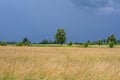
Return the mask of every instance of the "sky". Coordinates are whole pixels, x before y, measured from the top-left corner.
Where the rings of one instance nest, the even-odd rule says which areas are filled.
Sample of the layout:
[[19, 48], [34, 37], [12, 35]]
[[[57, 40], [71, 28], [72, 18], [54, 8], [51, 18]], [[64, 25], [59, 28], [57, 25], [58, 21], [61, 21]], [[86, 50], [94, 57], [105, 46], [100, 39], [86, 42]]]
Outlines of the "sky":
[[52, 40], [54, 40], [54, 36], [58, 28], [63, 28], [67, 34], [67, 41], [80, 42], [90, 40], [92, 41], [102, 39], [106, 39], [109, 35], [114, 34], [116, 35], [117, 39], [120, 39], [120, 0], [0, 0], [0, 40], [13, 41], [20, 41], [25, 37], [26, 37], [33, 42], [38, 42], [45, 39]]

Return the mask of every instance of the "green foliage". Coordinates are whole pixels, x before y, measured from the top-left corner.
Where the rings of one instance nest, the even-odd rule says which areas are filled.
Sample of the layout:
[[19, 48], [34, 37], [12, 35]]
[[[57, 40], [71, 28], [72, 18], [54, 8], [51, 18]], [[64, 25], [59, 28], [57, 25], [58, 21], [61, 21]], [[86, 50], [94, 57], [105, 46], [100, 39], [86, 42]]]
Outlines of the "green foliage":
[[17, 44], [18, 43], [14, 41], [10, 41], [6, 43], [9, 45], [13, 45], [13, 46]]
[[120, 44], [120, 40], [117, 40], [117, 44], [119, 45]]
[[7, 42], [5, 41], [1, 41], [0, 44], [2, 46], [7, 46]]
[[113, 33], [112, 35], [110, 35], [107, 39], [107, 44], [109, 44], [109, 42], [113, 42], [115, 45], [117, 43], [116, 39]]
[[87, 43], [90, 44], [91, 42], [92, 41], [88, 40]]
[[114, 47], [115, 43], [112, 41], [109, 42], [109, 47], [112, 48]]
[[111, 35], [107, 38], [107, 43], [111, 49], [112, 48], [113, 48], [116, 43], [117, 45], [117, 42], [115, 36], [113, 34]]
[[30, 46], [31, 42], [26, 38], [24, 38], [23, 41], [24, 46]]
[[55, 35], [55, 43], [61, 44], [61, 45], [66, 42], [66, 34], [64, 30], [65, 29], [58, 29]]
[[97, 43], [97, 45], [102, 45], [102, 40], [98, 40]]
[[31, 42], [26, 38], [23, 38], [23, 41], [22, 41], [16, 44], [18, 45], [15, 46], [30, 46]]
[[43, 40], [43, 41], [39, 43], [41, 44], [49, 44], [49, 41], [47, 40]]
[[72, 46], [72, 42], [70, 42], [69, 41], [68, 46]]
[[26, 43], [25, 41], [24, 46], [30, 46], [31, 42], [29, 41], [27, 42]]
[[20, 42], [15, 45], [17, 46], [23, 46], [24, 45], [23, 42]]
[[45, 39], [45, 40], [42, 41], [38, 44], [52, 44], [54, 43], [50, 40]]
[[29, 41], [28, 40], [27, 38], [23, 38], [23, 44], [24, 44]]
[[86, 43], [85, 42], [84, 47], [88, 47], [88, 43]]

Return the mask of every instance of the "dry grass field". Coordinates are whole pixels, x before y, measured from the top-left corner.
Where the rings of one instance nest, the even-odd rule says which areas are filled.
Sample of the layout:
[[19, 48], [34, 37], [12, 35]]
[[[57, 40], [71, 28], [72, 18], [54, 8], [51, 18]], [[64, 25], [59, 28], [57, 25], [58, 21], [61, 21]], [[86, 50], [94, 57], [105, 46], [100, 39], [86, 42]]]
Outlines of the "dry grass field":
[[0, 47], [0, 80], [120, 80], [120, 48], [83, 48], [57, 47], [13, 47], [8, 46], [4, 47]]

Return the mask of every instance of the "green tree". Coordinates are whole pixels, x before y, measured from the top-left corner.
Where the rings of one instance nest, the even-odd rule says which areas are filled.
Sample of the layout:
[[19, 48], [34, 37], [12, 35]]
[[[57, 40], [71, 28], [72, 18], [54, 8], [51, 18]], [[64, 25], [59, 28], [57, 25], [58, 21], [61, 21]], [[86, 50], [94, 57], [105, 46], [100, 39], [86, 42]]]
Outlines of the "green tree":
[[112, 48], [113, 48], [115, 44], [117, 44], [116, 38], [115, 37], [113, 33], [112, 35], [110, 35], [107, 39], [107, 43], [111, 49]]
[[114, 44], [118, 43], [116, 41], [115, 35], [114, 37], [114, 34], [110, 35], [107, 39], [107, 44], [109, 44], [109, 42], [113, 42]]
[[45, 39], [46, 40], [41, 41], [40, 44], [49, 44], [49, 41]]
[[91, 42], [92, 41], [88, 40], [87, 43], [90, 44]]
[[103, 45], [106, 45], [106, 39], [103, 39], [102, 42]]
[[30, 46], [31, 42], [27, 39], [29, 38], [23, 38], [23, 41], [22, 41], [25, 47], [26, 46]]
[[55, 35], [55, 42], [62, 45], [63, 44], [66, 42], [66, 34], [64, 30], [65, 29], [57, 29], [57, 31]]
[[74, 43], [70, 42], [69, 41], [68, 46], [72, 46], [72, 44]]
[[5, 41], [0, 41], [0, 45], [3, 46], [7, 46], [7, 42]]
[[97, 43], [97, 45], [102, 45], [102, 40], [98, 40]]
[[46, 40], [42, 40], [41, 42], [38, 43], [41, 44], [52, 44], [54, 43], [50, 40], [44, 39]]
[[119, 45], [120, 44], [120, 40], [117, 40], [117, 44]]

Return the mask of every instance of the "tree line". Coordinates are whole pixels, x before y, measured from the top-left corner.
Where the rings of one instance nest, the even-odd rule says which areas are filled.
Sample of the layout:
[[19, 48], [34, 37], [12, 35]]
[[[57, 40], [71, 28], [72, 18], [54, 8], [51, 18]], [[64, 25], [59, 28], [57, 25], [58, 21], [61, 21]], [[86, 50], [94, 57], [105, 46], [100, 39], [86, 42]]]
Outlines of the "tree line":
[[[66, 35], [66, 31], [65, 33], [64, 29], [60, 28], [58, 29], [57, 30], [54, 36], [54, 41], [45, 39], [45, 40], [42, 41], [37, 43], [31, 43], [31, 41], [27, 38], [23, 38], [23, 40], [19, 42], [11, 41], [13, 42], [0, 41], [0, 45], [4, 46], [8, 46], [6, 45], [11, 44], [17, 46], [32, 46], [32, 44], [58, 44], [62, 45], [66, 43], [67, 38]], [[90, 45], [109, 45], [110, 48], [111, 46], [111, 48], [115, 46], [115, 45], [119, 45], [120, 44], [120, 40], [117, 40], [114, 34], [111, 35], [107, 37], [108, 38], [101, 40], [103, 39], [96, 41], [91, 41], [89, 40], [83, 43], [84, 42], [78, 42], [72, 43], [74, 42], [68, 42], [67, 45], [72, 46], [73, 44], [80, 45], [84, 45], [84, 47], [88, 47]]]

